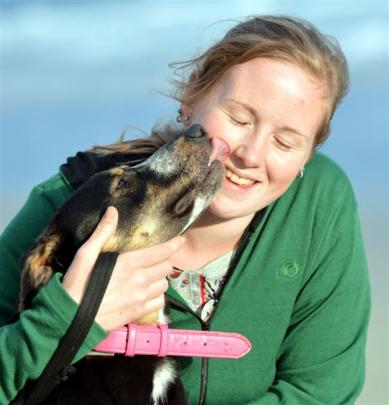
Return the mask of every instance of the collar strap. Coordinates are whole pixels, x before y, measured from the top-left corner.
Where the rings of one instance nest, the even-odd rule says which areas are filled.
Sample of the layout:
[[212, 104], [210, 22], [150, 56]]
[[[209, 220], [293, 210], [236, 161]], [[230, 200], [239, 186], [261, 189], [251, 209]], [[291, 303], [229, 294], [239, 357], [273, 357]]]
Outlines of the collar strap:
[[150, 326], [133, 324], [130, 324], [110, 332], [107, 338], [98, 344], [94, 350], [98, 352], [121, 354], [127, 356], [141, 355], [172, 356], [182, 356], [237, 359], [247, 354], [251, 348], [251, 344], [247, 338], [237, 333], [170, 329], [165, 325]]

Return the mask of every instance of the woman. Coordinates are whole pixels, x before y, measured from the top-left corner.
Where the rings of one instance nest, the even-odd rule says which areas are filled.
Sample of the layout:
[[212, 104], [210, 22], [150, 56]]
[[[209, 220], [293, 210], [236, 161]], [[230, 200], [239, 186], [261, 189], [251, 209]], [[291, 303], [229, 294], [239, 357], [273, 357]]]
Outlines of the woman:
[[[222, 188], [207, 211], [184, 236], [160, 245], [120, 255], [95, 322], [76, 359], [81, 358], [106, 336], [105, 332], [135, 320], [163, 306], [163, 294], [167, 289], [173, 328], [225, 330], [239, 332], [248, 337], [253, 345], [251, 352], [240, 360], [179, 358], [181, 375], [191, 403], [273, 404], [284, 402], [293, 404], [352, 403], [360, 392], [364, 377], [364, 351], [369, 311], [369, 286], [355, 198], [347, 178], [333, 162], [315, 151], [328, 135], [331, 117], [346, 91], [348, 79], [347, 64], [339, 47], [306, 22], [297, 19], [267, 16], [250, 18], [230, 30], [223, 39], [185, 66], [190, 68], [189, 79], [178, 83], [177, 99], [181, 102], [178, 119], [184, 126], [199, 123], [205, 127], [210, 135], [223, 138], [230, 146], [231, 154], [225, 162], [226, 174]], [[0, 401], [5, 403], [12, 399], [28, 380], [38, 377], [71, 321], [98, 253], [107, 238], [114, 232], [118, 212], [110, 208], [89, 241], [81, 247], [63, 280], [56, 276], [39, 293], [31, 310], [25, 311], [20, 320], [1, 329]], [[49, 220], [55, 209], [72, 191], [95, 171], [100, 170], [122, 156], [148, 154], [162, 143], [155, 133], [149, 141], [120, 143], [104, 150], [121, 152], [105, 156], [82, 154], [62, 166], [60, 173], [34, 189], [27, 203], [5, 231], [1, 240], [1, 323], [5, 324], [13, 314], [18, 292], [18, 259]]]

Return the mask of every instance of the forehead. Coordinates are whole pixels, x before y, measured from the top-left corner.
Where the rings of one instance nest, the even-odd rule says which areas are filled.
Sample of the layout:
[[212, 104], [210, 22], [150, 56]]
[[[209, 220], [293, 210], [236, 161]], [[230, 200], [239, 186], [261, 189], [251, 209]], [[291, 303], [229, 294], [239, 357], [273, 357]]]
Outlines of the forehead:
[[256, 58], [242, 64], [236, 65], [229, 69], [220, 81], [211, 92], [218, 102], [225, 103], [232, 98], [250, 105], [261, 117], [271, 117], [276, 124], [294, 126], [298, 125], [303, 120], [309, 131], [315, 131], [320, 125], [328, 109], [327, 90], [325, 84], [314, 77], [308, 72], [297, 65], [289, 62], [271, 58]]

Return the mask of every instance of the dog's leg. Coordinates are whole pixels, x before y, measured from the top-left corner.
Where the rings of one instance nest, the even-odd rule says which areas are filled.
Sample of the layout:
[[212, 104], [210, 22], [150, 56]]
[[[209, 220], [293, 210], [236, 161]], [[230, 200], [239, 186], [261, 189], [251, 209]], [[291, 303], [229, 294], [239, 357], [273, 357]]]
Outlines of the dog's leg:
[[29, 307], [33, 298], [41, 287], [48, 282], [54, 273], [53, 266], [54, 266], [53, 259], [56, 252], [62, 239], [59, 234], [52, 232], [53, 233], [44, 234], [39, 238], [36, 246], [26, 257], [23, 262], [23, 269], [21, 275], [21, 285], [19, 303], [19, 312]]

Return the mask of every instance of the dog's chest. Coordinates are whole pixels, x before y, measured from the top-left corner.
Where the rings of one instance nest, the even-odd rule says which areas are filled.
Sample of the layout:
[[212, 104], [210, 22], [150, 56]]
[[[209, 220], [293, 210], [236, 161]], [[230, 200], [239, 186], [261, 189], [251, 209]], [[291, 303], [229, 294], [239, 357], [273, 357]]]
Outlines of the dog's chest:
[[153, 383], [152, 398], [155, 404], [164, 404], [166, 399], [168, 389], [170, 384], [174, 383], [176, 377], [176, 373], [175, 369], [173, 365], [169, 359], [164, 359], [156, 369], [154, 375], [153, 379]]

